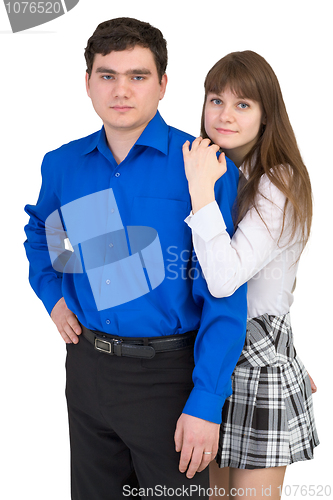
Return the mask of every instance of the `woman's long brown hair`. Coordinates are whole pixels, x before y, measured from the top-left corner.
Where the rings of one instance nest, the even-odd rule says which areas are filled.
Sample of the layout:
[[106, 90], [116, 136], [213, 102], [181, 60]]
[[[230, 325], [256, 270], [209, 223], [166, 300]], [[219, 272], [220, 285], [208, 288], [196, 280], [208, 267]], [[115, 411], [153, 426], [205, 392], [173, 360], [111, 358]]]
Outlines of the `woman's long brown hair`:
[[291, 126], [277, 77], [265, 59], [253, 51], [232, 52], [215, 64], [208, 73], [205, 82], [205, 97], [201, 125], [201, 134], [204, 138], [208, 137], [204, 125], [204, 117], [207, 94], [211, 92], [219, 94], [228, 88], [239, 97], [255, 100], [261, 104], [265, 121], [258, 141], [244, 159], [244, 167], [248, 175], [248, 180], [238, 194], [238, 216], [237, 223], [242, 219], [250, 207], [256, 207], [255, 201], [260, 179], [264, 173], [269, 179], [286, 197], [281, 235], [285, 227], [287, 210], [288, 208], [288, 224], [292, 239], [295, 233], [299, 234], [304, 247], [309, 239], [312, 217], [312, 191], [308, 172], [302, 160], [293, 130]]

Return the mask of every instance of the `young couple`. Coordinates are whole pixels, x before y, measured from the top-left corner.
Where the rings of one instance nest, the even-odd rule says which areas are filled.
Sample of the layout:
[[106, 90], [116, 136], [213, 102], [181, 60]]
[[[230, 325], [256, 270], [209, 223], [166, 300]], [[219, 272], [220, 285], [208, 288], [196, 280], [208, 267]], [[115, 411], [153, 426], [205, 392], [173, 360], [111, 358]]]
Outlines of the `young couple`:
[[[312, 211], [310, 182], [293, 133], [275, 74], [262, 56], [250, 51], [231, 53], [220, 60], [207, 74], [200, 138], [195, 138], [166, 125], [156, 109], [166, 90], [167, 49], [161, 32], [147, 23], [123, 17], [99, 24], [85, 50], [87, 93], [103, 123], [101, 131], [46, 154], [42, 167], [42, 188], [36, 205], [25, 206], [30, 217], [25, 245], [30, 265], [30, 281], [67, 345], [66, 385], [71, 447], [71, 487], [73, 500], [118, 500], [128, 495], [130, 484], [144, 496], [165, 488], [165, 498], [179, 497], [179, 490], [190, 491], [192, 498], [205, 498], [199, 488], [210, 487], [218, 493], [231, 488], [236, 499], [238, 488], [255, 488], [257, 499], [265, 488], [270, 486], [273, 498], [278, 498], [287, 464], [311, 458], [318, 441], [313, 416], [310, 378], [294, 350], [289, 315], [298, 262], [309, 235]], [[184, 251], [191, 256], [192, 240], [197, 258], [189, 258], [187, 280], [181, 272]], [[64, 259], [63, 239], [69, 238], [74, 251]], [[60, 249], [50, 248], [50, 235], [57, 234]], [[171, 246], [173, 250], [172, 270], [168, 264]], [[151, 229], [137, 236], [142, 228]]]

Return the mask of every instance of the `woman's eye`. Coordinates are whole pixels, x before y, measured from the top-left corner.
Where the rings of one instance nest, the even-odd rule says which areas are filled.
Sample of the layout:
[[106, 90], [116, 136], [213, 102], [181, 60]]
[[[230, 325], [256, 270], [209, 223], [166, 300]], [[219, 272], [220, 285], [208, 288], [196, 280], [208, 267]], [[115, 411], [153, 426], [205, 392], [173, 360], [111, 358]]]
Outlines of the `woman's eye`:
[[238, 106], [242, 109], [246, 109], [250, 106], [246, 103], [239, 103], [239, 104]]
[[212, 99], [211, 103], [212, 102], [217, 105], [218, 105], [222, 104], [222, 100], [221, 100], [217, 98], [213, 99]]

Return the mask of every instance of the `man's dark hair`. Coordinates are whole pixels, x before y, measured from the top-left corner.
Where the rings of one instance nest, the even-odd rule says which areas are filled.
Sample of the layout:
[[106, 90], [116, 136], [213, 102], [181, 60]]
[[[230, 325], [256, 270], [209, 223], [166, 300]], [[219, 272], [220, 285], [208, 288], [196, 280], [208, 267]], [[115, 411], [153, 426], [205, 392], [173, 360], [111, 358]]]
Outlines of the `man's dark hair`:
[[85, 52], [85, 57], [87, 65], [87, 72], [90, 78], [92, 70], [95, 54], [101, 54], [104, 56], [113, 51], [121, 51], [139, 46], [150, 49], [153, 54], [160, 82], [166, 70], [168, 56], [167, 53], [167, 45], [165, 40], [161, 31], [147, 23], [131, 18], [124, 17], [109, 20], [99, 24], [92, 36], [89, 38]]

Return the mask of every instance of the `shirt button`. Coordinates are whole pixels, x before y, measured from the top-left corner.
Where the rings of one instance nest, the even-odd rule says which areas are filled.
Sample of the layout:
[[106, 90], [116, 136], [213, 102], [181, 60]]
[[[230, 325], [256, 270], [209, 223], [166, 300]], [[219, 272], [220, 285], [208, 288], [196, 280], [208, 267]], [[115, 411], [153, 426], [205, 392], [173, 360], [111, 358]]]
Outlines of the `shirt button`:
[[119, 177], [120, 175], [120, 173], [118, 171], [115, 175], [115, 177]]
[[113, 209], [111, 209], [111, 213], [114, 213], [116, 211]]
[[106, 320], [106, 324], [108, 324], [109, 325], [111, 321], [108, 319]]
[[114, 246], [111, 242], [109, 245], [110, 249], [111, 248]]
[[110, 284], [110, 280], [106, 280], [106, 284], [109, 285]]

